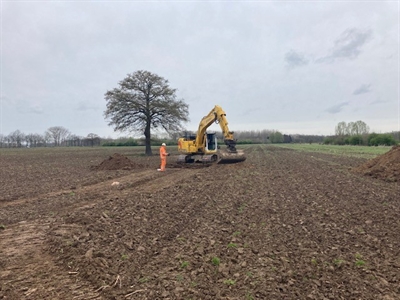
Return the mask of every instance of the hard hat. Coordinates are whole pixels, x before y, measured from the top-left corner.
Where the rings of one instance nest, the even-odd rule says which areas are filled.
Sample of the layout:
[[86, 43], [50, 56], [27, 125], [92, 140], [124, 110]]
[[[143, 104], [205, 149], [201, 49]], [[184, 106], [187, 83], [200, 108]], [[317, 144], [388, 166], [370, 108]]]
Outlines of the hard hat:
[[166, 146], [166, 144], [164, 143], [162, 143], [162, 146]]

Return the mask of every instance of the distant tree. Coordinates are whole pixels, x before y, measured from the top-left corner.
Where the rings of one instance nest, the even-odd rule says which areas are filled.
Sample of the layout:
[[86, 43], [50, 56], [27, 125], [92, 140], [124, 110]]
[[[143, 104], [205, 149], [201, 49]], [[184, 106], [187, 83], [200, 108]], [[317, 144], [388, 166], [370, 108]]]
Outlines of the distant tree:
[[6, 140], [4, 135], [2, 134], [0, 134], [0, 148], [6, 147], [5, 146], [5, 140]]
[[363, 143], [363, 139], [361, 135], [352, 135], [348, 140], [348, 144], [353, 145], [362, 145]]
[[29, 133], [31, 134], [27, 134], [25, 137], [25, 140], [28, 147], [33, 147], [34, 141], [34, 135], [33, 133]]
[[51, 141], [52, 139], [52, 136], [50, 132], [48, 131], [46, 131], [43, 136], [43, 140], [45, 148]]
[[61, 146], [62, 142], [65, 141], [65, 140], [69, 134], [69, 131], [65, 128], [61, 126], [55, 126], [49, 128], [46, 133], [52, 138], [52, 142], [53, 141], [55, 146]]
[[273, 143], [283, 143], [283, 134], [281, 132], [277, 131], [272, 131], [270, 134], [270, 142]]
[[354, 123], [355, 122], [349, 122], [347, 125], [346, 131], [346, 135], [349, 136], [353, 135], [354, 133], [354, 128], [355, 130]]
[[391, 133], [393, 137], [396, 141], [400, 141], [400, 131], [396, 131], [398, 132], [393, 132]]
[[146, 155], [152, 155], [151, 144], [151, 129], [161, 128], [168, 132], [183, 130], [180, 123], [189, 121], [188, 114], [188, 105], [182, 100], [176, 100], [176, 90], [169, 87], [168, 80], [150, 72], [141, 70], [129, 75], [119, 83], [119, 87], [106, 92], [105, 97], [107, 104], [107, 108], [104, 113], [105, 117], [110, 119], [109, 125], [114, 127], [114, 131], [134, 131], [143, 133], [145, 137]]
[[83, 138], [74, 134], [69, 134], [66, 140], [67, 147], [68, 146], [82, 146], [82, 140]]
[[368, 137], [368, 145], [372, 146], [376, 146], [387, 145], [387, 146], [396, 145], [397, 143], [392, 135], [388, 133], [389, 134], [381, 134], [371, 133]]
[[335, 135], [340, 136], [344, 136], [347, 132], [347, 126], [346, 122], [343, 121], [338, 123], [335, 129]]
[[[343, 121], [338, 123], [338, 124], [335, 128], [335, 134], [334, 143], [339, 145], [350, 144], [357, 144], [359, 145], [367, 143], [367, 138], [369, 131], [369, 126], [363, 121], [359, 120], [359, 121], [347, 123]], [[330, 138], [328, 142], [331, 142]]]
[[346, 135], [350, 136], [355, 135], [359, 135], [368, 134], [369, 132], [369, 126], [364, 122], [360, 120], [355, 122], [350, 122], [347, 124], [343, 121], [338, 123], [338, 124], [335, 128], [335, 135], [338, 136], [342, 136]]
[[292, 137], [289, 135], [284, 134], [283, 137], [283, 142], [286, 143], [291, 143], [292, 141]]
[[354, 127], [353, 131], [355, 135], [361, 135], [368, 134], [369, 132], [369, 126], [364, 122], [360, 120], [358, 121], [356, 121], [353, 126]]
[[329, 137], [325, 137], [322, 142], [322, 143], [326, 145], [330, 145], [335, 144], [335, 138], [331, 136], [327, 136]]
[[167, 134], [169, 134], [169, 138], [174, 141], [175, 141], [179, 140], [177, 139], [185, 135], [188, 132], [182, 131], [172, 131]]
[[43, 142], [43, 136], [42, 136], [39, 134], [34, 133], [30, 133], [25, 136], [25, 139], [27, 146], [31, 147], [35, 147], [42, 146]]
[[45, 140], [43, 135], [35, 133], [33, 136], [34, 136], [33, 141], [34, 145], [32, 146], [37, 147], [41, 147], [45, 145]]
[[261, 142], [263, 143], [267, 143], [269, 140], [269, 135], [270, 135], [269, 131], [268, 131], [264, 129], [264, 130], [261, 131]]
[[98, 135], [93, 133], [89, 133], [87, 136], [86, 140], [89, 142], [90, 146], [92, 146], [93, 148], [94, 145], [99, 146], [101, 141], [99, 136]]
[[18, 130], [15, 131], [9, 134], [10, 142], [11, 140], [12, 147], [22, 147], [22, 143], [25, 139], [25, 134]]

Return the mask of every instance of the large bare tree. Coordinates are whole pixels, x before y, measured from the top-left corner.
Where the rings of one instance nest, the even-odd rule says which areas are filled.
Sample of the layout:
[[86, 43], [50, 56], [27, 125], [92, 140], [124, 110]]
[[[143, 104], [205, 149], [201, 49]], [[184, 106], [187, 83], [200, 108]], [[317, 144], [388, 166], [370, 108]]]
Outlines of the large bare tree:
[[176, 96], [176, 89], [170, 88], [167, 80], [157, 75], [147, 71], [140, 70], [130, 74], [119, 83], [119, 87], [106, 92], [105, 97], [107, 104], [107, 108], [104, 114], [106, 118], [110, 119], [109, 125], [113, 126], [115, 131], [134, 131], [142, 133], [145, 135], [146, 155], [152, 155], [151, 144], [151, 129], [163, 129], [168, 132], [170, 132], [182, 130], [182, 123], [188, 121], [188, 105], [182, 100], [178, 100]]

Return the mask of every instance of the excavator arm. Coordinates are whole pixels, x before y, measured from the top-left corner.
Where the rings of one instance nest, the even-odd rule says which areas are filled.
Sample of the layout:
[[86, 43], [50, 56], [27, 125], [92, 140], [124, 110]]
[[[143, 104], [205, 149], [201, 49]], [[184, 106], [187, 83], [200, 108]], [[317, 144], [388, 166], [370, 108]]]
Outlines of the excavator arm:
[[220, 127], [224, 136], [224, 141], [228, 148], [228, 151], [236, 152], [236, 142], [233, 137], [233, 132], [229, 131], [228, 122], [226, 118], [226, 114], [220, 106], [216, 105], [215, 106], [209, 113], [209, 114], [202, 118], [201, 122], [199, 124], [195, 143], [200, 147], [204, 145], [205, 133], [208, 127], [212, 125], [215, 122], [220, 125]]

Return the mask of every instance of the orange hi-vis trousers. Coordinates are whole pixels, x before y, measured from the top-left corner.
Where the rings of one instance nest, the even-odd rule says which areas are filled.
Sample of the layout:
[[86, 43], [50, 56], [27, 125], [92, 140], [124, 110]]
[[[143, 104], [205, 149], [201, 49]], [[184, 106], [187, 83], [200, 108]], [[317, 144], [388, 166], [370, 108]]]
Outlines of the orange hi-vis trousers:
[[166, 165], [166, 158], [162, 158], [164, 159], [161, 159], [161, 171], [165, 171]]

